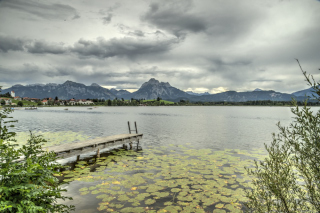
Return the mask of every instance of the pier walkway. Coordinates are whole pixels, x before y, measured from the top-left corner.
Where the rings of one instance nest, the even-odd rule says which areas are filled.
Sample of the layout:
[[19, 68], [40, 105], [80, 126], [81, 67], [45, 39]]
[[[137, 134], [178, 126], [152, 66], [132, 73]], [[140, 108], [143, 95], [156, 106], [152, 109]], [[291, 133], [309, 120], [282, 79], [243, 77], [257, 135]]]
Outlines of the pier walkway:
[[96, 151], [98, 156], [100, 150], [106, 148], [118, 145], [122, 145], [127, 143], [131, 143], [135, 141], [140, 141], [138, 140], [142, 138], [143, 134], [119, 134], [121, 135], [116, 135], [99, 138], [89, 140], [80, 142], [71, 143], [63, 144], [55, 146], [47, 147], [43, 148], [47, 151], [52, 151], [56, 153], [57, 157], [62, 158], [66, 158], [77, 155], [79, 158], [79, 155], [88, 152]]

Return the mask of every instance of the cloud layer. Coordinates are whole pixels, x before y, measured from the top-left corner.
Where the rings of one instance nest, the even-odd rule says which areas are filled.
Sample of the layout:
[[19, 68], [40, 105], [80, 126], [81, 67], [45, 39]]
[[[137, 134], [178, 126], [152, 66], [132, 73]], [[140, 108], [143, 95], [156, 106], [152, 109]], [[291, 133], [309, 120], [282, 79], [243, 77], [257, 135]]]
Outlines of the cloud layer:
[[50, 83], [62, 83], [68, 80], [89, 84], [94, 82], [107, 87], [115, 87], [119, 89], [138, 89], [141, 84], [153, 77], [184, 90], [192, 90], [196, 92], [214, 92], [228, 90], [245, 91], [257, 88], [277, 90], [283, 92], [292, 92], [307, 88], [294, 58], [299, 59], [304, 69], [314, 75], [316, 79], [320, 79], [318, 72], [320, 52], [319, 36], [320, 32], [320, 2], [315, 0], [286, 0], [282, 1], [272, 0], [267, 2], [247, 0], [214, 1], [206, 0], [193, 1], [163, 0], [138, 0], [134, 2], [127, 0], [117, 0], [103, 1], [95, 0], [82, 2], [75, 0], [63, 2], [56, 0], [41, 1], [4, 0], [0, 2], [0, 85], [8, 87], [14, 84]]

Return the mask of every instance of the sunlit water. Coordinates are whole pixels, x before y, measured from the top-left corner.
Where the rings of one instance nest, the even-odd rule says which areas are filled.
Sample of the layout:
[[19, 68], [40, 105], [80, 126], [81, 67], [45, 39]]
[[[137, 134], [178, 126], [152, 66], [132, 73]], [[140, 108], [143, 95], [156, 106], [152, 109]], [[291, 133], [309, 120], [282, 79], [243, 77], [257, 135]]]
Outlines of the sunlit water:
[[[193, 176], [189, 177], [184, 181], [193, 179], [200, 171], [190, 164], [203, 164], [204, 172], [203, 176], [198, 177], [198, 184], [208, 187], [209, 181], [216, 181], [215, 177], [209, 178], [208, 173], [217, 171], [217, 165], [221, 164], [221, 171], [226, 170], [225, 177], [229, 178], [224, 188], [233, 189], [241, 188], [241, 171], [230, 171], [224, 167], [239, 167], [243, 168], [244, 164], [234, 157], [222, 157], [232, 155], [229, 153], [241, 154], [242, 150], [249, 152], [264, 149], [264, 143], [268, 144], [272, 141], [271, 133], [278, 131], [276, 124], [279, 120], [282, 125], [288, 125], [292, 120], [292, 114], [289, 107], [252, 107], [248, 106], [240, 107], [209, 106], [205, 107], [98, 107], [91, 110], [86, 107], [69, 107], [67, 111], [62, 107], [39, 108], [38, 110], [16, 110], [13, 114], [14, 118], [20, 120], [16, 125], [16, 131], [26, 135], [27, 131], [39, 132], [50, 139], [49, 145], [64, 143], [111, 135], [128, 133], [127, 121], [137, 122], [139, 133], [143, 133], [143, 138], [140, 142], [141, 151], [129, 154], [129, 159], [126, 154], [119, 158], [111, 165], [106, 154], [107, 163], [102, 163], [98, 160], [96, 164], [102, 166], [99, 172], [117, 172], [111, 176], [107, 176], [86, 166], [88, 173], [92, 174], [93, 180], [88, 180], [75, 174], [69, 176], [74, 177], [67, 187], [68, 191], [67, 195], [75, 199], [71, 202], [66, 203], [76, 205], [76, 212], [97, 212], [99, 207], [101, 211], [139, 212], [148, 211], [159, 211], [166, 206], [172, 208], [186, 204], [181, 201], [169, 205], [172, 196], [176, 196], [176, 191], [184, 188], [180, 185], [180, 189], [174, 189], [166, 187], [155, 193], [168, 193], [167, 197], [163, 198], [151, 197], [157, 194], [150, 195], [142, 202], [135, 201], [122, 203], [123, 194], [115, 196], [118, 200], [113, 200], [104, 205], [100, 200], [111, 195], [104, 195], [103, 190], [94, 192], [96, 186], [103, 183], [103, 178], [110, 186], [108, 193], [112, 193], [112, 188], [119, 190], [114, 181], [120, 181], [128, 184], [126, 179], [121, 178], [137, 172], [137, 168], [119, 171], [119, 165], [132, 168], [138, 165], [137, 160], [146, 157], [143, 174], [147, 172], [151, 173], [157, 171], [156, 179], [167, 179], [166, 167], [172, 167], [181, 164], [188, 168]], [[147, 189], [154, 190], [145, 187], [154, 185], [158, 182], [153, 180], [139, 183], [138, 185], [127, 185], [120, 188], [130, 194], [130, 189], [145, 194]], [[202, 211], [222, 211], [221, 203], [209, 205], [199, 200], [199, 204], [189, 203], [189, 207], [194, 204], [193, 208]], [[224, 204], [229, 203], [230, 195], [224, 193]], [[202, 150], [204, 156], [199, 155], [198, 150]], [[154, 153], [165, 158], [155, 157]], [[176, 181], [171, 175], [169, 180]], [[240, 181], [230, 180], [237, 177]], [[182, 207], [176, 211], [186, 210]], [[233, 186], [229, 182], [239, 184]], [[161, 198], [164, 202], [159, 205]], [[179, 167], [177, 171], [184, 169]], [[150, 178], [142, 175], [142, 178]], [[221, 175], [218, 171], [217, 177]], [[212, 199], [208, 194], [208, 199]]]

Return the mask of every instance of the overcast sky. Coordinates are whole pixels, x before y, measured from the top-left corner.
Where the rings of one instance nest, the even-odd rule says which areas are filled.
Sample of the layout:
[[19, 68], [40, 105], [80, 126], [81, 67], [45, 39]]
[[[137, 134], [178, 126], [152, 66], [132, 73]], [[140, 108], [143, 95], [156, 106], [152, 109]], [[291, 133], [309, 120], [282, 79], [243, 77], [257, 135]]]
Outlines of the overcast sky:
[[6, 88], [15, 84], [56, 83], [60, 84], [68, 80], [86, 84], [96, 83], [107, 88], [128, 89], [133, 92], [152, 77], [183, 90], [215, 93], [227, 90], [248, 91], [256, 88], [291, 93], [308, 87], [305, 82], [295, 58], [299, 59], [304, 69], [320, 81], [319, 69], [320, 65], [320, 1], [314, 0], [189, 0], [172, 1], [162, 0], [155, 1], [143, 0], [32, 0], [0, 0], [0, 85]]

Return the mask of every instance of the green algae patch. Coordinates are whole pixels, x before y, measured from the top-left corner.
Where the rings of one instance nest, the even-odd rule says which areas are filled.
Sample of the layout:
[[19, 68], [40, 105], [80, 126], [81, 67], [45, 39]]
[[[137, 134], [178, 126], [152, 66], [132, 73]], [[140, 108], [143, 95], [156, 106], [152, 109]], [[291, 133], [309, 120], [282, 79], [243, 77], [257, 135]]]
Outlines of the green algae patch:
[[176, 150], [167, 151], [165, 147], [156, 149], [149, 149], [137, 152], [133, 151], [122, 150], [114, 152], [112, 156], [97, 159], [95, 166], [97, 166], [95, 172], [91, 172], [91, 166], [82, 161], [78, 163], [73, 171], [64, 171], [61, 174], [66, 182], [78, 181], [83, 182], [93, 182], [94, 186], [81, 188], [79, 191], [80, 195], [94, 196], [101, 201], [97, 207], [97, 211], [118, 212], [178, 212], [182, 211], [187, 212], [243, 212], [244, 209], [243, 204], [248, 200], [245, 196], [244, 188], [247, 188], [251, 178], [247, 176], [244, 166], [249, 167], [253, 166], [253, 159], [260, 159], [266, 157], [266, 153], [262, 150], [247, 151], [230, 149], [215, 151], [208, 149], [192, 149], [187, 146], [181, 146]]
[[[53, 132], [48, 132], [36, 131], [38, 132], [33, 132], [33, 134], [38, 135], [42, 135], [45, 140], [48, 142], [44, 144], [43, 147], [53, 146], [78, 141], [84, 141], [90, 139], [90, 136], [87, 135], [82, 132], [63, 131]], [[19, 145], [23, 145], [26, 144], [30, 136], [30, 132], [17, 132], [17, 134], [15, 137]]]

